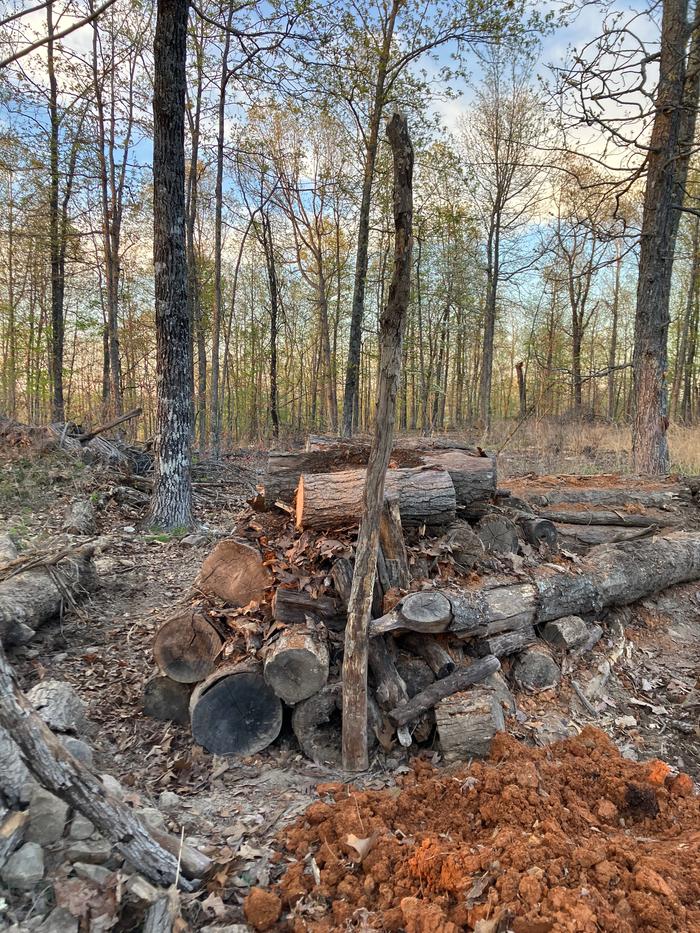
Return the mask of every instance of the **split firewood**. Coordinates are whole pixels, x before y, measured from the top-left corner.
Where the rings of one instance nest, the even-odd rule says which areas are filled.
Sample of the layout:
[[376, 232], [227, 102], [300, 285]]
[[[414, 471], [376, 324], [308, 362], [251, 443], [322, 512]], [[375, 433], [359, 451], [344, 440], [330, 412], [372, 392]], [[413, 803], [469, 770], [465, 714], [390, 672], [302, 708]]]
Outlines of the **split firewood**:
[[330, 596], [321, 596], [315, 597], [307, 592], [287, 589], [279, 586], [273, 595], [272, 606], [273, 617], [279, 622], [288, 625], [304, 624], [308, 615], [317, 618], [332, 631], [342, 631], [346, 621], [346, 615], [339, 603]]
[[144, 688], [143, 706], [145, 714], [152, 718], [164, 721], [171, 721], [182, 724], [189, 723], [189, 706], [191, 690], [189, 684], [176, 681], [166, 676], [155, 676], [147, 681]]
[[487, 756], [493, 739], [496, 733], [505, 729], [505, 718], [500, 700], [495, 690], [484, 685], [480, 685], [442, 699], [435, 707], [435, 716], [441, 751], [446, 762]]
[[[370, 443], [348, 443], [336, 440], [322, 448], [313, 446], [305, 451], [283, 452], [272, 451], [268, 457], [267, 469], [263, 484], [266, 504], [268, 508], [278, 501], [292, 502], [302, 475], [325, 474], [364, 467], [368, 464]], [[496, 464], [495, 458], [461, 449], [441, 449], [433, 447], [430, 440], [423, 439], [423, 448], [411, 448], [405, 438], [393, 447], [392, 456], [400, 467], [429, 467], [448, 471], [454, 485], [457, 506], [466, 506], [473, 502], [492, 500], [497, 487]]]
[[203, 593], [217, 597], [235, 607], [243, 607], [252, 602], [262, 602], [266, 589], [272, 585], [272, 575], [264, 564], [259, 549], [246, 543], [230, 539], [219, 542], [203, 563], [195, 585]]
[[424, 660], [430, 667], [437, 679], [441, 679], [452, 673], [457, 667], [455, 660], [438, 639], [431, 635], [412, 633], [403, 637], [401, 643], [406, 649]]
[[194, 683], [204, 680], [215, 668], [224, 641], [218, 630], [202, 611], [195, 608], [180, 613], [165, 621], [158, 630], [154, 638], [153, 651], [155, 660], [161, 673], [176, 681], [183, 683]]
[[6, 646], [26, 643], [41, 625], [61, 614], [64, 608], [81, 599], [96, 586], [96, 576], [93, 560], [94, 546], [87, 546], [33, 562], [31, 569], [22, 570], [0, 581], [0, 643]]
[[272, 688], [277, 696], [289, 705], [294, 705], [322, 689], [327, 682], [329, 670], [329, 658], [327, 634], [308, 617], [305, 624], [292, 626], [282, 631], [277, 639], [266, 651], [264, 663], [264, 679]]
[[[325, 474], [303, 474], [299, 483], [296, 500], [296, 527], [320, 530], [357, 525], [361, 514], [362, 500], [366, 470], [359, 469]], [[421, 526], [438, 527], [448, 525], [455, 517], [456, 501], [454, 484], [446, 471], [419, 468], [388, 470], [386, 475], [385, 494], [398, 497], [401, 520], [404, 526]]]
[[423, 691], [404, 704], [389, 712], [389, 720], [397, 727], [407, 724], [429, 709], [433, 709], [439, 701], [472, 685], [480, 682], [500, 669], [500, 662], [496, 657], [488, 656], [473, 662], [467, 667], [458, 670], [441, 680], [437, 680]]
[[277, 738], [281, 730], [283, 713], [281, 701], [264, 679], [262, 665], [252, 659], [243, 662], [224, 664], [194, 689], [190, 702], [191, 727], [194, 740], [214, 755], [248, 756], [263, 750]]
[[410, 576], [407, 553], [404, 538], [398, 497], [385, 498], [379, 529], [379, 550], [377, 560], [377, 571], [382, 590], [386, 593], [393, 589], [406, 590], [410, 584]]
[[204, 878], [212, 868], [209, 858], [177, 840], [147, 828], [131, 808], [105, 793], [104, 787], [94, 775], [68, 752], [35, 711], [17, 686], [13, 672], [0, 646], [0, 726], [11, 735], [18, 748], [25, 765], [42, 785], [90, 820], [139, 873], [158, 884], [170, 885], [179, 877], [181, 886], [190, 891], [195, 886], [187, 879]]
[[63, 531], [69, 534], [86, 536], [96, 534], [97, 530], [95, 509], [92, 503], [88, 500], [76, 500], [69, 505], [65, 512], [63, 522]]

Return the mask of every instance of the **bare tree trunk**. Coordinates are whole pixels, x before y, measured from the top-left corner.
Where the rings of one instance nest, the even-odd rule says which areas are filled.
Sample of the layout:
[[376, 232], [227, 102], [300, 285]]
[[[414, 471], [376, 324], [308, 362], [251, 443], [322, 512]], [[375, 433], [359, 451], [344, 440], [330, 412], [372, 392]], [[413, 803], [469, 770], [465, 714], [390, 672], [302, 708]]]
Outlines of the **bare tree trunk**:
[[686, 46], [690, 35], [687, 0], [665, 0], [663, 7], [658, 85], [655, 106], [655, 115], [647, 162], [648, 166], [642, 225], [633, 356], [633, 417], [632, 434], [634, 469], [638, 473], [663, 474], [669, 470], [668, 429], [667, 350], [671, 280], [676, 240], [694, 132], [699, 87], [700, 63], [700, 29], [693, 29], [689, 55], [686, 62]]
[[358, 538], [354, 575], [348, 610], [343, 668], [343, 766], [349, 770], [365, 770], [368, 766], [367, 733], [367, 691], [368, 627], [375, 579], [380, 523], [383, 507], [385, 477], [392, 449], [396, 401], [399, 384], [404, 327], [409, 299], [412, 244], [412, 189], [413, 151], [405, 117], [395, 114], [388, 124], [387, 135], [392, 148], [394, 163], [395, 264], [387, 304], [380, 321], [380, 360], [377, 413], [364, 493], [362, 521]]
[[482, 361], [479, 392], [479, 413], [481, 426], [484, 431], [489, 431], [491, 424], [491, 398], [495, 329], [497, 306], [497, 295], [500, 259], [500, 219], [497, 212], [492, 219], [492, 227], [489, 234], [488, 253], [487, 285], [486, 298], [484, 308], [484, 330], [482, 344]]
[[615, 270], [615, 279], [612, 312], [611, 332], [608, 359], [607, 409], [608, 420], [614, 420], [616, 412], [615, 373], [617, 358], [618, 325], [619, 317], [619, 303], [621, 280], [621, 270], [622, 260], [620, 243], [618, 240]]
[[269, 212], [262, 210], [262, 234], [268, 277], [268, 285], [270, 297], [270, 366], [269, 370], [270, 382], [269, 408], [274, 438], [279, 438], [278, 384], [277, 361], [277, 343], [279, 323], [279, 292], [277, 274]]
[[64, 320], [63, 315], [64, 293], [64, 266], [61, 255], [59, 201], [59, 137], [60, 119], [58, 111], [58, 87], [55, 73], [54, 46], [53, 0], [46, 5], [46, 21], [49, 40], [47, 44], [47, 68], [49, 84], [50, 156], [49, 221], [51, 280], [51, 328], [50, 363], [52, 386], [52, 420], [59, 422], [64, 421], [63, 371], [64, 339]]
[[186, 44], [189, 0], [158, 0], [154, 55], [154, 142], [153, 163], [154, 185], [154, 251], [157, 355], [157, 389], [156, 475], [150, 513], [150, 524], [165, 528], [188, 527], [192, 524], [192, 491], [190, 471], [190, 448], [192, 428], [191, 385], [192, 351], [187, 294], [187, 266], [185, 248], [185, 210], [184, 187], [185, 174], [184, 125], [186, 81]]

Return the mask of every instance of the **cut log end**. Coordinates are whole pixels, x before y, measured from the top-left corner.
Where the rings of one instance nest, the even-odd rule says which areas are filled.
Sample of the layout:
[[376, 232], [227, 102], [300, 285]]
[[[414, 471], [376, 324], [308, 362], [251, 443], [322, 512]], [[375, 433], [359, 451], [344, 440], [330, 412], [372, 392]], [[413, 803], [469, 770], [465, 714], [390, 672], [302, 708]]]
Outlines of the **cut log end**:
[[329, 663], [329, 655], [326, 641], [318, 631], [306, 626], [299, 626], [284, 631], [268, 651], [264, 665], [264, 677], [277, 696], [290, 705], [294, 705], [322, 689], [328, 679]]
[[203, 680], [213, 671], [223, 643], [221, 636], [203, 613], [195, 610], [176, 616], [164, 622], [156, 634], [153, 647], [155, 660], [161, 673], [180, 683], [195, 683]]
[[163, 721], [170, 721], [185, 725], [189, 720], [189, 703], [191, 690], [188, 684], [182, 683], [165, 676], [157, 676], [150, 679], [145, 685], [143, 703], [145, 715]]

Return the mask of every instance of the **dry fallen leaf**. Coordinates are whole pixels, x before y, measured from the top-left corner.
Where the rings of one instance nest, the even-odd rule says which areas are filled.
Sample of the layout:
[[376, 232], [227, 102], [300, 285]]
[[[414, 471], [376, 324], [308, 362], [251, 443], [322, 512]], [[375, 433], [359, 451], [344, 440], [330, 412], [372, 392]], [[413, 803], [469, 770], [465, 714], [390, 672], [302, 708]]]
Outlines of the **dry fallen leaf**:
[[348, 834], [346, 838], [346, 844], [350, 847], [357, 853], [357, 857], [353, 856], [360, 864], [371, 851], [379, 838], [377, 833], [373, 833], [370, 837], [364, 838], [360, 838], [352, 834]]

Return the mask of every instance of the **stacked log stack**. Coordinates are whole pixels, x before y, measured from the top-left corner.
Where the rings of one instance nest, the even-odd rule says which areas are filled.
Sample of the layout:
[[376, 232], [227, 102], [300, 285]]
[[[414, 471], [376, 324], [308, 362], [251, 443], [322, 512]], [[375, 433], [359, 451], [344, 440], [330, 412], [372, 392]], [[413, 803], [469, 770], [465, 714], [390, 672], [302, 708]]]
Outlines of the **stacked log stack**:
[[[495, 459], [475, 450], [397, 446], [387, 480], [370, 635], [370, 685], [369, 724], [373, 742], [384, 748], [430, 741], [435, 731], [447, 758], [482, 754], [514, 703], [500, 665], [504, 658], [518, 688], [535, 690], [555, 685], [560, 675], [558, 659], [565, 651], [581, 651], [595, 643], [603, 631], [598, 621], [605, 608], [630, 603], [674, 584], [700, 578], [700, 534], [667, 530], [690, 518], [695, 505], [681, 485], [659, 488], [587, 487], [550, 483], [498, 491]], [[160, 672], [146, 691], [152, 715], [190, 721], [195, 740], [216, 755], [250, 755], [273, 743], [283, 729], [285, 707], [291, 710], [290, 724], [303, 751], [320, 764], [340, 765], [342, 637], [353, 574], [352, 547], [333, 555], [332, 565], [324, 570], [325, 587], [296, 587], [270, 570], [276, 562], [247, 541], [221, 541], [204, 564], [197, 585], [200, 605], [167, 621], [157, 633], [153, 649]], [[314, 439], [305, 452], [270, 453], [264, 487], [265, 502], [291, 515], [286, 535], [320, 536], [333, 530], [349, 543], [360, 514], [367, 446]], [[413, 549], [446, 548], [457, 573], [446, 581], [428, 578], [420, 561], [409, 562], [408, 539]], [[559, 539], [586, 553], [576, 563], [553, 560]], [[528, 558], [528, 574], [504, 558], [519, 547]], [[594, 548], [570, 529], [616, 529], [593, 538]], [[590, 508], [588, 525], [570, 520]], [[465, 577], [476, 566], [494, 573]], [[228, 617], [238, 632], [232, 640]]]

